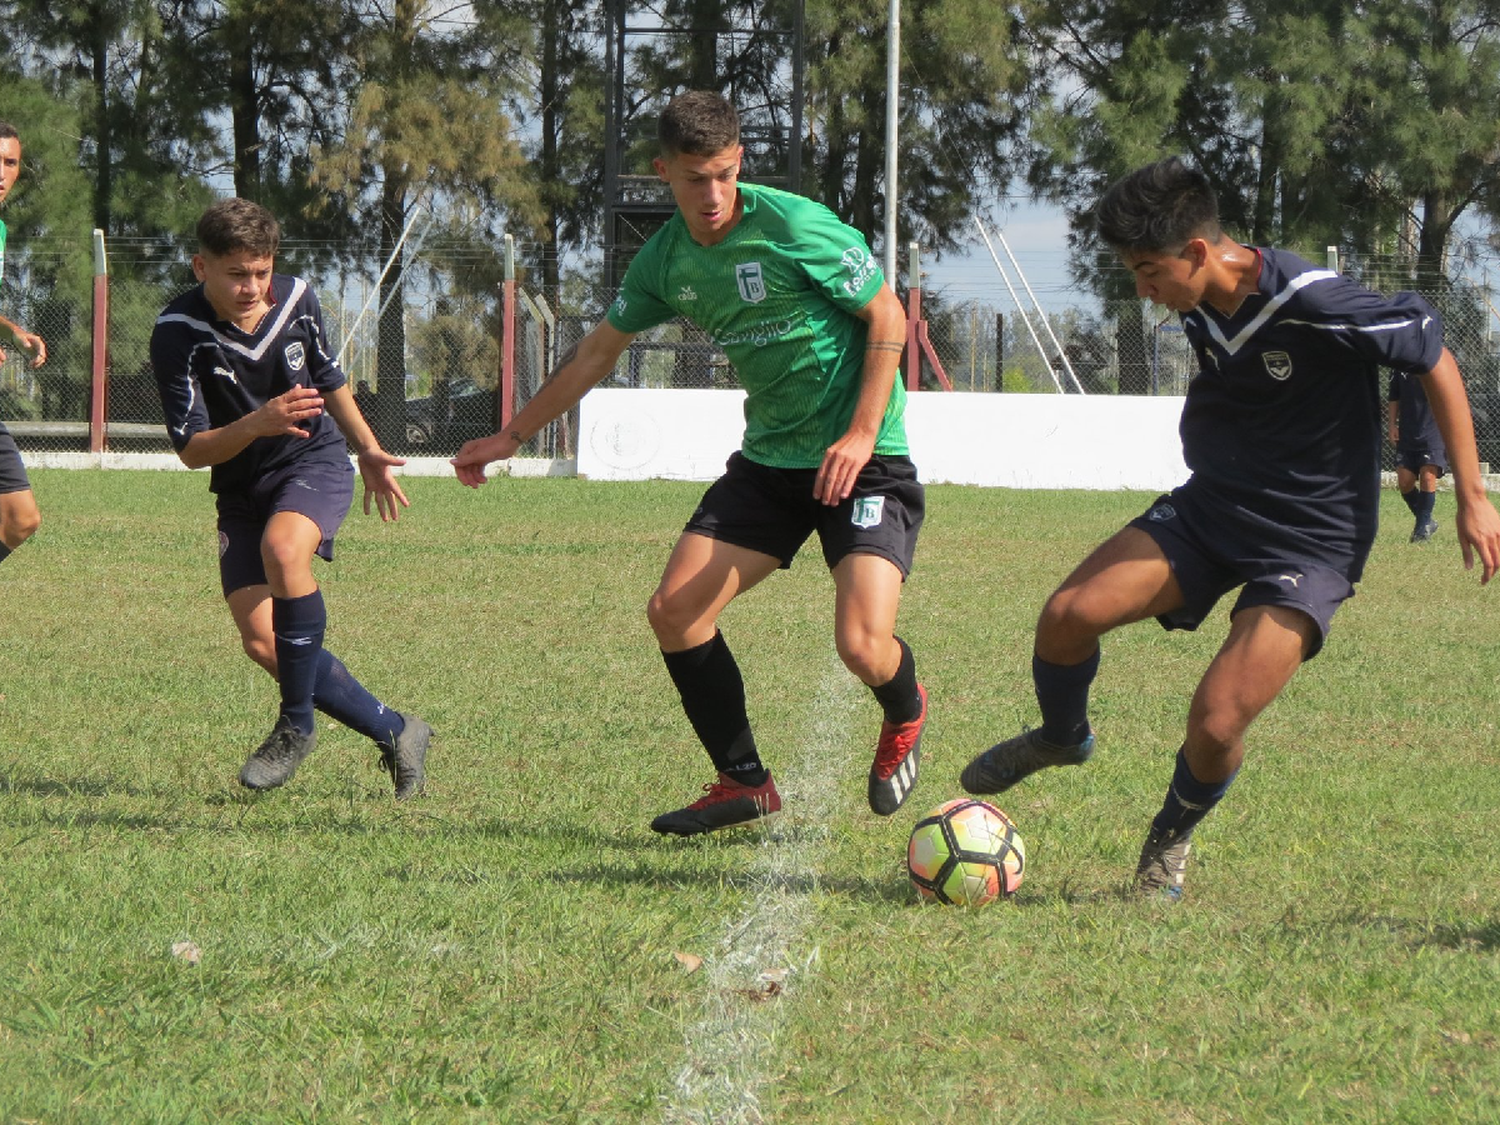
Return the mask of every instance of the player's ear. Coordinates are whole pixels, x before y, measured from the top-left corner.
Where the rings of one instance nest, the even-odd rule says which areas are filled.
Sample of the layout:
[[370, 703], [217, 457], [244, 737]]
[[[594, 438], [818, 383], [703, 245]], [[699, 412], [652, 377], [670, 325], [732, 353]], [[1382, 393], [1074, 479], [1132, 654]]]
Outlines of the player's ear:
[[670, 182], [665, 161], [660, 157], [654, 157], [652, 161], [653, 168], [661, 181], [666, 182]]
[[191, 263], [195, 278], [200, 282], [206, 280], [206, 262], [202, 254], [198, 253], [193, 255]]
[[1182, 257], [1189, 261], [1195, 270], [1203, 267], [1207, 262], [1209, 255], [1209, 246], [1206, 240], [1202, 238], [1193, 238], [1188, 240], [1181, 254]]

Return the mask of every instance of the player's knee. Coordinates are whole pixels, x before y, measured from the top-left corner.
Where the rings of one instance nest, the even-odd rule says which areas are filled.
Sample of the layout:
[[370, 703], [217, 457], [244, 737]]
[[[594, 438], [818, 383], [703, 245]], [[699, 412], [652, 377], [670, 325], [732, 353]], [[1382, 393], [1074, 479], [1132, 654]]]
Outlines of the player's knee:
[[1072, 641], [1097, 637], [1106, 631], [1097, 600], [1090, 597], [1085, 589], [1065, 588], [1053, 593], [1044, 605], [1038, 621], [1037, 632], [1039, 638]]
[[10, 521], [6, 529], [14, 540], [17, 545], [33, 536], [41, 526], [41, 516], [39, 510], [33, 506], [19, 513]]
[[242, 644], [245, 654], [254, 662], [261, 667], [275, 680], [277, 674], [277, 659], [272, 638], [257, 636], [242, 637]]
[[677, 640], [691, 625], [695, 616], [683, 602], [658, 589], [651, 595], [646, 607], [647, 620], [659, 641], [666, 642]]
[[846, 668], [865, 683], [879, 683], [887, 681], [893, 673], [890, 667], [893, 652], [898, 663], [900, 658], [893, 639], [885, 635], [875, 635], [862, 630], [837, 630], [835, 637], [836, 650]]
[[1190, 711], [1188, 727], [1188, 741], [1202, 756], [1220, 759], [1237, 759], [1241, 753], [1247, 724], [1238, 709], [1230, 707], [1197, 706]]

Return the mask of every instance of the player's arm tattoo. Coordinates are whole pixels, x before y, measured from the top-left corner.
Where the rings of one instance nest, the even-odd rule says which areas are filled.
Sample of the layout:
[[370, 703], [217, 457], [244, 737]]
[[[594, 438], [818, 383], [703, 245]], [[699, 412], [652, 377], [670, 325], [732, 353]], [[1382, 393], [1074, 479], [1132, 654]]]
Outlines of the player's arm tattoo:
[[543, 381], [539, 390], [554, 382], [558, 377], [563, 369], [569, 365], [577, 356], [579, 349], [579, 343], [575, 341], [562, 353], [553, 369]]

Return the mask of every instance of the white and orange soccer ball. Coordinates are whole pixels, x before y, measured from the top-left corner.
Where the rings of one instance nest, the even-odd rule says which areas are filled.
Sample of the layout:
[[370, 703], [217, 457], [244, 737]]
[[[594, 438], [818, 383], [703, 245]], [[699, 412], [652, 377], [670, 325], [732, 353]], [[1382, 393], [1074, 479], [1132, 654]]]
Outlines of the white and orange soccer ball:
[[1015, 892], [1023, 880], [1025, 865], [1024, 843], [1011, 820], [996, 807], [974, 798], [953, 799], [930, 811], [915, 825], [908, 844], [907, 861], [910, 876], [923, 900], [953, 905], [979, 906]]

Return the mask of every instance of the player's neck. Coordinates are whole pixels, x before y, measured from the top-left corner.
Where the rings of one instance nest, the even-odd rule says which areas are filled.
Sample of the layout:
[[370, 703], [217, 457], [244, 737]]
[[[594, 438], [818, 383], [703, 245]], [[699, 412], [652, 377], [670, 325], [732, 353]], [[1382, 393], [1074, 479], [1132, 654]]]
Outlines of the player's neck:
[[1225, 317], [1233, 316], [1239, 309], [1246, 297], [1258, 292], [1262, 260], [1260, 252], [1225, 238], [1222, 247], [1216, 247], [1209, 263], [1210, 279], [1204, 291], [1203, 301]]

